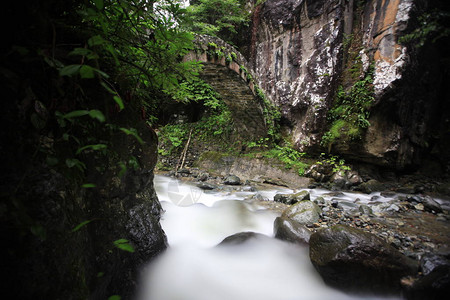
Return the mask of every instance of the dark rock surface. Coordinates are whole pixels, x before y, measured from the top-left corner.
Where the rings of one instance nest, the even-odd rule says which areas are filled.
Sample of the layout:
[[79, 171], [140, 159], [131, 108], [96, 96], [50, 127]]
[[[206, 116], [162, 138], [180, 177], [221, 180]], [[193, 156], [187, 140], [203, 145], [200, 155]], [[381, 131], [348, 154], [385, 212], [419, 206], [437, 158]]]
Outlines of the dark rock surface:
[[237, 245], [241, 244], [253, 239], [266, 238], [270, 238], [262, 234], [253, 232], [241, 232], [230, 236], [226, 237], [223, 241], [218, 244], [218, 246]]
[[393, 293], [400, 291], [400, 279], [406, 276], [416, 274], [419, 265], [413, 260], [405, 256], [381, 239], [374, 235], [348, 226], [338, 225], [327, 229], [320, 230], [310, 236], [310, 257], [313, 264], [320, 274], [326, 283], [341, 289], [360, 292]]
[[286, 241], [305, 245], [309, 243], [309, 240], [312, 233], [306, 226], [297, 222], [293, 220], [281, 217], [277, 217], [274, 222], [274, 230], [275, 238]]
[[290, 205], [294, 204], [300, 201], [306, 200], [310, 200], [310, 195], [308, 191], [300, 191], [300, 192], [292, 194], [276, 194], [274, 197], [274, 201]]

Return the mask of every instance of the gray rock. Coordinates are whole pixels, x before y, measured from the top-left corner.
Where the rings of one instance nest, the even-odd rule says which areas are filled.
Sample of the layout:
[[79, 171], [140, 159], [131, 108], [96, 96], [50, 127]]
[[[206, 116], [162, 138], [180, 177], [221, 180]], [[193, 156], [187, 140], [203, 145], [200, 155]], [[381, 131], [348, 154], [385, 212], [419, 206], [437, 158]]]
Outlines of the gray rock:
[[309, 229], [305, 226], [293, 220], [281, 217], [277, 217], [274, 222], [274, 228], [275, 238], [286, 241], [294, 243], [303, 244], [308, 244], [310, 237], [311, 233]]
[[241, 183], [241, 181], [239, 177], [234, 175], [231, 175], [227, 176], [224, 180], [224, 184], [229, 185], [240, 185]]
[[270, 238], [265, 235], [259, 233], [251, 232], [240, 232], [227, 237], [221, 242], [217, 245], [219, 246], [230, 245], [238, 245], [249, 241], [249, 240], [261, 238]]
[[380, 293], [381, 292], [391, 293], [400, 291], [400, 279], [405, 276], [416, 274], [419, 265], [413, 260], [405, 256], [393, 247], [380, 238], [372, 234], [352, 227], [341, 225], [337, 225], [330, 228], [320, 230], [310, 236], [310, 256], [312, 263], [327, 284], [347, 291], [370, 292]]
[[426, 275], [430, 274], [433, 270], [440, 266], [446, 266], [450, 267], [450, 260], [440, 255], [435, 254], [431, 253], [426, 253], [428, 254], [423, 255], [420, 261], [420, 263], [421, 269], [423, 274]]
[[358, 189], [365, 193], [370, 193], [378, 191], [383, 191], [385, 188], [384, 184], [383, 184], [378, 181], [374, 179], [372, 179], [368, 181], [363, 183], [358, 186]]
[[429, 196], [424, 196], [423, 199], [422, 203], [424, 206], [425, 210], [436, 213], [438, 213], [442, 212], [442, 209], [439, 203], [437, 202]]
[[209, 183], [202, 182], [198, 184], [197, 183], [197, 187], [203, 190], [212, 190], [217, 189], [217, 186], [213, 184]]
[[276, 194], [274, 197], [274, 201], [282, 203], [291, 205], [304, 200], [309, 200], [310, 198], [310, 194], [308, 191], [304, 190], [294, 194]]
[[372, 210], [368, 205], [362, 204], [361, 206], [360, 204], [359, 210], [362, 214], [367, 215], [371, 215], [373, 214]]
[[301, 224], [313, 224], [319, 220], [319, 215], [321, 211], [319, 207], [313, 202], [309, 200], [305, 200], [295, 204], [288, 208], [283, 212], [282, 217], [291, 219]]

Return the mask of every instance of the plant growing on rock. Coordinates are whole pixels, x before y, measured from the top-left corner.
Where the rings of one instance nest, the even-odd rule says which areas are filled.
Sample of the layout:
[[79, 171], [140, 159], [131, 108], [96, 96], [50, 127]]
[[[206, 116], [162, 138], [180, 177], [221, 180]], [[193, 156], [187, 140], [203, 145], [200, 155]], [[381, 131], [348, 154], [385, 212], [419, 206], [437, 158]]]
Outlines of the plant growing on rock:
[[372, 81], [373, 83], [372, 75], [373, 69], [371, 68], [364, 78], [358, 81], [346, 91], [341, 85], [337, 90], [335, 103], [328, 113], [328, 118], [331, 122], [330, 128], [322, 137], [321, 145], [328, 148], [329, 152], [334, 142], [346, 143], [361, 138], [363, 131], [371, 125], [368, 120], [370, 115], [370, 108], [374, 100]]

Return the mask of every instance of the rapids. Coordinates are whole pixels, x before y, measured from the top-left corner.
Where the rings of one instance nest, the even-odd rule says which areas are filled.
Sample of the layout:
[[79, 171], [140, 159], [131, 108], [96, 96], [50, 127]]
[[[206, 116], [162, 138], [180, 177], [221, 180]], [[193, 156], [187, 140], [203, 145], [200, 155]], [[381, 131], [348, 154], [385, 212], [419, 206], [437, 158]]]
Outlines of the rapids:
[[[310, 262], [307, 247], [287, 243], [273, 238], [273, 221], [280, 214], [243, 200], [257, 192], [271, 200], [276, 193], [288, 193], [293, 191], [285, 188], [275, 188], [257, 191], [240, 187], [238, 191], [227, 190], [207, 193], [193, 185], [167, 177], [156, 175], [155, 180], [155, 188], [165, 212], [161, 221], [162, 226], [168, 237], [169, 249], [146, 267], [140, 285], [139, 300], [300, 300], [388, 299], [369, 295], [349, 295], [326, 286]], [[226, 236], [245, 231], [251, 231], [263, 234], [267, 237], [258, 237], [241, 244], [216, 247]], [[311, 190], [312, 199], [329, 191], [323, 190]], [[356, 196], [346, 192], [345, 197], [354, 201]], [[370, 197], [361, 199], [361, 195], [357, 195], [362, 202], [368, 202]]]

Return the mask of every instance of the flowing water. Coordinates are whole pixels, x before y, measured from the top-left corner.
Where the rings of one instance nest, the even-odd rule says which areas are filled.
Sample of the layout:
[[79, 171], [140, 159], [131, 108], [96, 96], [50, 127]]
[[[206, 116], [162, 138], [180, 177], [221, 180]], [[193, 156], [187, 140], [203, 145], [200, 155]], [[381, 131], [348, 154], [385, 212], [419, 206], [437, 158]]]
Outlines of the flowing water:
[[[161, 221], [162, 226], [168, 237], [169, 249], [148, 266], [141, 287], [140, 300], [293, 300], [387, 299], [373, 296], [349, 295], [326, 286], [310, 262], [307, 247], [288, 243], [273, 238], [273, 222], [278, 213], [244, 200], [257, 193], [271, 200], [276, 193], [288, 193], [293, 191], [281, 188], [252, 191], [248, 186], [235, 191], [229, 190], [207, 193], [192, 185], [165, 176], [155, 176], [155, 186], [158, 196], [165, 211]], [[223, 239], [233, 234], [247, 231], [251, 231], [263, 234], [268, 237], [258, 237], [241, 244], [216, 247]], [[327, 193], [325, 190], [311, 190], [311, 198]], [[361, 202], [369, 202], [371, 197], [358, 195]], [[353, 202], [356, 197], [349, 192], [343, 195]]]

